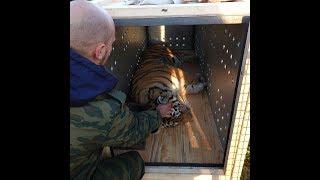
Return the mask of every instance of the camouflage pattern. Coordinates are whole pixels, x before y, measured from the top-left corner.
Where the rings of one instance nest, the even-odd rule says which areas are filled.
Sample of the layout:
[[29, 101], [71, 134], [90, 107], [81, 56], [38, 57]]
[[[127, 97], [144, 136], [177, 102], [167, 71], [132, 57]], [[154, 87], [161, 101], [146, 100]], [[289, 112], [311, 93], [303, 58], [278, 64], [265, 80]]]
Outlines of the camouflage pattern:
[[[142, 173], [143, 162], [140, 156], [135, 152], [131, 158], [130, 153], [125, 155], [106, 160], [102, 159], [101, 154], [104, 146], [117, 147], [129, 147], [145, 140], [149, 134], [159, 128], [161, 121], [160, 115], [155, 110], [149, 110], [137, 112], [133, 112], [120, 100], [115, 97], [109, 96], [103, 99], [101, 97], [96, 100], [91, 102], [87, 105], [80, 107], [70, 107], [70, 173], [71, 179], [113, 179], [111, 178], [105, 178], [104, 175], [109, 176], [118, 175], [120, 176], [114, 179], [140, 179], [141, 177], [137, 173]], [[121, 161], [116, 161], [121, 159]]]
[[139, 153], [135, 151], [131, 151], [106, 160], [100, 162], [97, 166], [92, 176], [92, 179], [97, 180], [111, 180], [115, 179], [128, 180], [140, 180], [144, 174], [144, 162]]

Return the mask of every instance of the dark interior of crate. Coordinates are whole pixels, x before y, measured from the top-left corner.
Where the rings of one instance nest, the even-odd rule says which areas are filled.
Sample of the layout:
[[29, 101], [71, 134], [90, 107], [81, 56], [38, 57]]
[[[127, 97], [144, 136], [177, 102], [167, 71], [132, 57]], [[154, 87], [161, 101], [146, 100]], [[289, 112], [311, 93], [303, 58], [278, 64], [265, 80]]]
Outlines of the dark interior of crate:
[[[192, 79], [196, 73], [201, 73], [208, 83], [207, 89], [199, 94], [189, 95], [186, 97], [191, 104], [192, 117], [185, 124], [172, 128], [164, 129], [159, 132], [148, 137], [144, 150], [137, 150], [141, 155], [148, 165], [184, 165], [218, 166], [223, 164], [228, 141], [228, 137], [232, 116], [236, 89], [241, 65], [247, 30], [247, 25], [243, 24], [213, 24], [211, 25], [200, 25], [162, 26], [116, 26], [116, 40], [113, 46], [113, 50], [107, 64], [107, 68], [119, 78], [119, 82], [117, 88], [126, 92], [130, 101], [130, 83], [134, 73], [142, 60], [140, 56], [144, 49], [155, 43], [161, 43], [165, 46], [177, 50], [192, 53], [196, 56], [189, 61], [185, 62], [182, 67], [183, 73], [179, 74], [183, 80], [179, 83], [185, 83]], [[115, 155], [129, 150], [114, 150]]]

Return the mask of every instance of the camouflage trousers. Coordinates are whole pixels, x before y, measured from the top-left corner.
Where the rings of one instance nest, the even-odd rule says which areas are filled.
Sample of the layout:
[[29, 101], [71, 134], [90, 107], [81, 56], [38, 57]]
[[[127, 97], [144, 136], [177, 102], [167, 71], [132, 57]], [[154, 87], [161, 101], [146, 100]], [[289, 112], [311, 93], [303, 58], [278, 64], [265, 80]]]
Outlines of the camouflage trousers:
[[123, 101], [113, 97], [92, 101], [87, 105], [80, 107], [70, 107], [70, 178], [78, 180], [115, 179], [124, 180], [129, 179], [131, 180], [140, 179], [144, 171], [144, 164], [139, 154], [135, 152], [131, 152], [106, 160], [102, 158], [102, 151], [105, 146], [114, 147], [130, 147], [146, 139], [149, 134], [159, 128], [161, 121], [160, 115], [155, 110], [148, 110], [137, 112], [130, 111]]
[[139, 153], [135, 151], [131, 151], [123, 154], [118, 155], [118, 156], [103, 160], [100, 160], [93, 174], [91, 179], [96, 180], [140, 180], [144, 174], [144, 162]]

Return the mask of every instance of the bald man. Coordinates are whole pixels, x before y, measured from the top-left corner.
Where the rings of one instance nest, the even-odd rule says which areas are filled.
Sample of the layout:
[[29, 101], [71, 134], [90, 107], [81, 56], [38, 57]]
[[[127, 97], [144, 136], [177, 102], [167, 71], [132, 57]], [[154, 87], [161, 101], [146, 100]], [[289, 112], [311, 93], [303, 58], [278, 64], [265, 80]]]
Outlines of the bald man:
[[113, 21], [109, 14], [104, 10], [86, 1], [79, 0], [70, 2], [70, 112], [70, 178], [78, 180], [91, 179], [95, 180], [99, 179], [128, 179], [133, 180], [142, 178], [144, 171], [144, 162], [138, 153], [134, 151], [126, 153], [116, 157], [106, 158], [101, 154], [104, 147], [129, 147], [145, 140], [150, 133], [155, 131], [159, 128], [162, 117], [166, 117], [170, 115], [171, 104], [158, 106], [156, 110], [149, 110], [137, 112], [130, 111], [125, 102], [127, 96], [123, 93], [114, 89], [117, 83], [117, 78], [107, 71], [104, 67], [111, 52], [112, 48], [112, 44], [115, 40], [115, 29]]

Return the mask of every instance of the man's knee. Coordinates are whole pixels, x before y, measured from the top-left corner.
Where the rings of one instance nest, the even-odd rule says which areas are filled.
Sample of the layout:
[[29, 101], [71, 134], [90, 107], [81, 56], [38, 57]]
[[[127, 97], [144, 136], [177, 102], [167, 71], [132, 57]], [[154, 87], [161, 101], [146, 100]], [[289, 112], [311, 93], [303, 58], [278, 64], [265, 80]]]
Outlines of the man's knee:
[[123, 157], [132, 159], [132, 161], [130, 162], [134, 163], [131, 167], [133, 168], [136, 173], [134, 174], [137, 174], [133, 176], [137, 176], [138, 179], [141, 179], [143, 176], [145, 172], [145, 165], [144, 161], [141, 156], [137, 151], [132, 151], [128, 152], [120, 155], [123, 155]]
[[130, 162], [134, 162], [134, 166], [135, 166], [137, 170], [143, 170], [144, 173], [144, 165], [145, 167], [144, 161], [141, 156], [137, 151], [131, 151], [129, 152], [124, 153], [120, 155], [119, 156], [119, 157], [127, 159], [130, 159]]
[[124, 153], [109, 159], [104, 160], [100, 163], [99, 164], [94, 173], [93, 178], [95, 180], [101, 180], [106, 178], [109, 179], [113, 179], [113, 178], [117, 179], [126, 180], [125, 179], [140, 180], [144, 174], [145, 170], [144, 169], [144, 162], [142, 158], [138, 152], [134, 151], [129, 151], [131, 152]]

